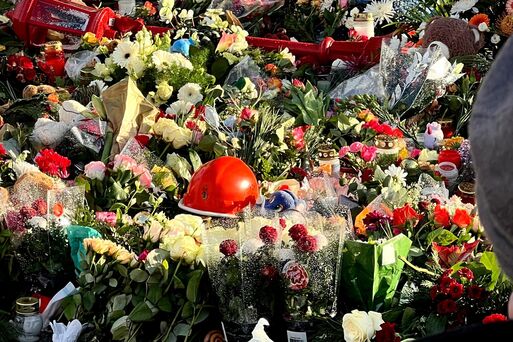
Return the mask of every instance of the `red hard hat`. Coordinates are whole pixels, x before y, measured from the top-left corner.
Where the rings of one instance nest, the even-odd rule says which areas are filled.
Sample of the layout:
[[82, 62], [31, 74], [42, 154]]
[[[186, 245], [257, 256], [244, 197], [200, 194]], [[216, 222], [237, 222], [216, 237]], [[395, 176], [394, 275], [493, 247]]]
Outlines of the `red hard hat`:
[[255, 176], [251, 169], [241, 160], [237, 158], [228, 156], [224, 156], [211, 161], [203, 165], [196, 171], [192, 177], [186, 193], [180, 202], [179, 207], [190, 212], [204, 216], [235, 217], [237, 213], [247, 206], [255, 204], [259, 195], [258, 184]]

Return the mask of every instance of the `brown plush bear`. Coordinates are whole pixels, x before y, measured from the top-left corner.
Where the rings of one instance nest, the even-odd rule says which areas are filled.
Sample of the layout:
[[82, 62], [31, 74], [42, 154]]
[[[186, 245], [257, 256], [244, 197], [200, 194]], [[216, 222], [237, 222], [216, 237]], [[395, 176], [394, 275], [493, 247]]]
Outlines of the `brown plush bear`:
[[472, 55], [476, 54], [484, 45], [484, 35], [474, 26], [469, 24], [463, 20], [453, 18], [441, 17], [434, 17], [426, 26], [423, 38], [423, 47], [427, 48], [430, 44], [434, 43], [440, 46], [445, 56], [449, 58], [457, 56]]

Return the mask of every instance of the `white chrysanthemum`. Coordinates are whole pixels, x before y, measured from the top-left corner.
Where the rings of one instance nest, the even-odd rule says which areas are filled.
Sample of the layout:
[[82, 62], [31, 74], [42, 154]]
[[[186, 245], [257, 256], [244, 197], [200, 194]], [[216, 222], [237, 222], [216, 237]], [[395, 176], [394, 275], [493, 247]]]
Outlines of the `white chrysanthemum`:
[[152, 55], [152, 61], [158, 71], [163, 71], [171, 66], [175, 65], [189, 70], [193, 70], [192, 63], [185, 57], [180, 53], [171, 53], [167, 51], [161, 50], [157, 50]]
[[180, 88], [177, 96], [178, 100], [183, 100], [181, 101], [189, 102], [195, 105], [203, 99], [203, 97], [201, 93], [201, 86], [195, 83], [188, 83], [186, 84]]
[[135, 61], [139, 59], [139, 43], [135, 42], [124, 41], [118, 44], [118, 45], [112, 54], [113, 62], [120, 67], [125, 68], [130, 64], [135, 63]]
[[494, 44], [498, 44], [499, 43], [501, 39], [499, 35], [498, 34], [494, 34], [491, 38], [491, 42]]
[[406, 184], [406, 180], [407, 174], [401, 167], [397, 167], [396, 165], [392, 164], [384, 172], [387, 176], [389, 176], [394, 180], [401, 184], [405, 185]]
[[451, 8], [451, 14], [456, 14], [465, 12], [473, 8], [478, 1], [479, 0], [460, 0], [456, 2], [455, 2]]
[[374, 0], [365, 7], [365, 12], [373, 15], [376, 24], [380, 25], [385, 21], [388, 23], [390, 23], [395, 13], [393, 6], [393, 0], [384, 0], [378, 1]]
[[146, 69], [146, 65], [140, 58], [136, 58], [131, 61], [126, 67], [130, 75], [136, 78], [140, 78], [143, 74], [145, 69]]
[[189, 114], [192, 109], [193, 105], [192, 103], [180, 100], [171, 104], [169, 108], [166, 110], [166, 114], [184, 115]]

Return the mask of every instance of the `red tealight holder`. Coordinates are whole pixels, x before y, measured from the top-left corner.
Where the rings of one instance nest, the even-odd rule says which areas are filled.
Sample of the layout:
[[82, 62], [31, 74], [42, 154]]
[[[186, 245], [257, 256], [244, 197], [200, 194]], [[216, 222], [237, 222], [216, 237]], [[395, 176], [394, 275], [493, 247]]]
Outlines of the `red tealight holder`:
[[49, 29], [63, 34], [68, 43], [64, 45], [64, 49], [75, 49], [80, 42], [80, 38], [87, 32], [91, 32], [95, 34], [97, 38], [107, 37], [112, 39], [115, 35], [116, 31], [112, 29], [116, 16], [113, 10], [109, 8], [94, 8], [77, 4], [72, 2], [67, 2], [56, 0], [20, 0], [14, 9], [5, 14], [11, 19], [13, 28], [17, 36], [27, 44], [35, 46], [40, 46], [46, 43]]
[[442, 150], [439, 154], [438, 160], [438, 164], [442, 163], [443, 162], [450, 162], [454, 164], [459, 169], [461, 166], [461, 157], [458, 151], [454, 150]]

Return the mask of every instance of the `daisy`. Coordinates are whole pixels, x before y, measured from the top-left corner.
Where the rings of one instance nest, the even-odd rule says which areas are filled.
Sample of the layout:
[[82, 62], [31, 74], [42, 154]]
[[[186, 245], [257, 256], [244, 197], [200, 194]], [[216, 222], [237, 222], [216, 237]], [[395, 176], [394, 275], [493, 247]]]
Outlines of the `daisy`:
[[385, 174], [395, 180], [399, 183], [403, 185], [406, 185], [406, 180], [407, 174], [401, 167], [397, 167], [397, 166], [393, 164], [388, 167], [388, 169], [384, 171]]
[[375, 22], [380, 25], [385, 21], [388, 23], [390, 23], [395, 13], [393, 6], [393, 0], [386, 0], [378, 1], [374, 0], [365, 7], [365, 12], [373, 15]]
[[460, 0], [456, 2], [455, 2], [452, 7], [450, 13], [452, 14], [456, 14], [460, 13], [465, 12], [473, 8], [478, 1], [479, 0]]
[[183, 86], [180, 89], [177, 96], [178, 99], [187, 102], [189, 102], [195, 105], [203, 99], [203, 97], [201, 93], [201, 86], [195, 83], [188, 83]]
[[134, 61], [139, 59], [139, 47], [137, 42], [124, 41], [118, 44], [118, 45], [112, 54], [113, 62], [117, 65], [125, 69], [129, 64], [134, 62]]
[[189, 114], [194, 106], [192, 103], [181, 100], [180, 100], [173, 103], [167, 108], [166, 113], [166, 114], [173, 115], [185, 115]]

